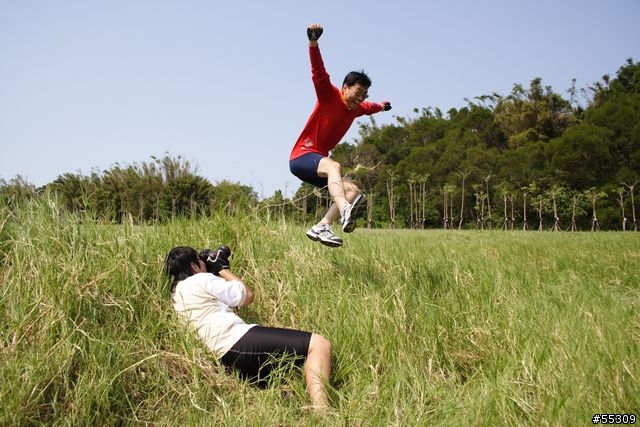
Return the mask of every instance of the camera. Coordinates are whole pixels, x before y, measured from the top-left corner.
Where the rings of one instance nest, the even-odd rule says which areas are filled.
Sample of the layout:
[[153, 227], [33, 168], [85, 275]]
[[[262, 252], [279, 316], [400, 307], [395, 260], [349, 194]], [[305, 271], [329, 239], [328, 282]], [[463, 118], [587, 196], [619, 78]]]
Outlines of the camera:
[[231, 255], [231, 251], [229, 247], [225, 245], [222, 245], [217, 248], [213, 250], [211, 249], [203, 249], [199, 254], [200, 259], [206, 262], [209, 257], [211, 260], [215, 260], [217, 257], [221, 256], [228, 259]]
[[231, 255], [231, 251], [229, 247], [225, 245], [220, 245], [216, 250], [208, 249], [203, 249], [197, 256], [205, 263], [207, 271], [214, 274], [218, 275], [221, 270], [230, 268], [229, 263], [230, 265], [229, 259]]

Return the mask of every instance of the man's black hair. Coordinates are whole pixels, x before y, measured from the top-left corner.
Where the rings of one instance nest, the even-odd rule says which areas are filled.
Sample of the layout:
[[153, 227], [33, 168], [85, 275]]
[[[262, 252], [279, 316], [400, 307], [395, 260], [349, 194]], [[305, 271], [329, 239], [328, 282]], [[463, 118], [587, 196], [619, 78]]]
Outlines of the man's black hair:
[[369, 77], [365, 74], [363, 70], [359, 71], [352, 71], [347, 74], [344, 79], [343, 84], [349, 87], [354, 86], [352, 85], [359, 84], [368, 89], [372, 83]]

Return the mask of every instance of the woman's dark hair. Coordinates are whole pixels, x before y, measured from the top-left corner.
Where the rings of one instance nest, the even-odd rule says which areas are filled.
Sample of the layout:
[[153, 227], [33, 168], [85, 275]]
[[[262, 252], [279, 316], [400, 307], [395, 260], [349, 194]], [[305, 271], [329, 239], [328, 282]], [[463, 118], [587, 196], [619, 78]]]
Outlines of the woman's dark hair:
[[194, 248], [187, 246], [180, 246], [172, 248], [165, 260], [165, 273], [173, 278], [170, 287], [170, 291], [173, 292], [178, 282], [194, 274], [191, 264], [199, 262], [198, 253]]
[[362, 71], [351, 71], [344, 77], [343, 85], [347, 85], [348, 88], [358, 83], [362, 86], [368, 89], [372, 83], [369, 77]]

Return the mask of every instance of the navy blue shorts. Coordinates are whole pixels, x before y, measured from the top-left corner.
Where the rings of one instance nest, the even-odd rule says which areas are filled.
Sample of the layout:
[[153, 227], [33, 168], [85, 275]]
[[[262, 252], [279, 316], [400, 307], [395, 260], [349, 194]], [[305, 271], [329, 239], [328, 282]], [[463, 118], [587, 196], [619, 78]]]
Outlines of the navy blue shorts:
[[320, 154], [312, 152], [303, 155], [290, 161], [289, 164], [291, 173], [301, 180], [319, 188], [327, 187], [328, 181], [327, 177], [319, 177], [317, 173], [319, 161], [325, 157]]
[[262, 386], [266, 385], [266, 379], [272, 370], [280, 366], [284, 358], [292, 361], [295, 366], [302, 366], [306, 359], [312, 333], [291, 329], [258, 326], [254, 326], [220, 359], [225, 367], [238, 371], [241, 377]]

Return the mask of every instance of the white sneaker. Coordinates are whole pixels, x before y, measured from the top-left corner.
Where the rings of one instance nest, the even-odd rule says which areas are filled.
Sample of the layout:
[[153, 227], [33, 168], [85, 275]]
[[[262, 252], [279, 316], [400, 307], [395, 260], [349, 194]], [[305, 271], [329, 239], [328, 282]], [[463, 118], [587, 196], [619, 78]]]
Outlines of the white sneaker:
[[362, 194], [358, 194], [354, 200], [351, 204], [347, 204], [343, 209], [341, 213], [341, 218], [342, 230], [347, 233], [353, 232], [356, 227], [356, 221], [357, 217], [361, 215], [366, 209], [367, 201], [366, 197]]
[[306, 233], [307, 237], [312, 240], [317, 241], [327, 246], [334, 247], [338, 247], [343, 244], [343, 240], [333, 234], [330, 226], [326, 224], [320, 225], [315, 225], [310, 229]]

